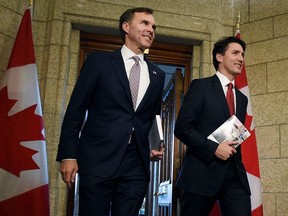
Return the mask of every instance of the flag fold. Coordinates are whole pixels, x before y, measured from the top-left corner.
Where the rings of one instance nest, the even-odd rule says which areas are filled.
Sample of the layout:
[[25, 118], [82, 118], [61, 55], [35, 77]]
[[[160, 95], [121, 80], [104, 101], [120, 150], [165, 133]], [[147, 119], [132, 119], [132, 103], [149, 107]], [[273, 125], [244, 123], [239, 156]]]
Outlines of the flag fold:
[[40, 216], [49, 216], [49, 195], [48, 176], [46, 152], [46, 145], [42, 112], [34, 50], [32, 31], [31, 15], [30, 8], [26, 9], [19, 27], [18, 31], [10, 57], [9, 62], [2, 81], [0, 85], [0, 117], [1, 121], [0, 128], [0, 215], [11, 216]]

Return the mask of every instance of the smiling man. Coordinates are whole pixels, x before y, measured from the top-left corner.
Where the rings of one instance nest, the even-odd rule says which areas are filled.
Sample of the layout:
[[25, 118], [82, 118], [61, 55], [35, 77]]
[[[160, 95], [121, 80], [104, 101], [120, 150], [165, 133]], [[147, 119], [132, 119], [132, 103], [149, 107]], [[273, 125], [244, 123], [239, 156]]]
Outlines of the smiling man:
[[[145, 49], [149, 48], [154, 40], [156, 25], [152, 14], [153, 10], [146, 8], [132, 8], [123, 13], [119, 21], [119, 28], [124, 44], [121, 49], [111, 52], [104, 52], [93, 53], [88, 56], [82, 68], [73, 92], [63, 121], [57, 159], [61, 163], [59, 170], [65, 183], [70, 187], [74, 181], [77, 171], [80, 177], [79, 194], [79, 216], [137, 216], [147, 190], [149, 179], [149, 170], [150, 160], [160, 160], [163, 156], [163, 149], [155, 150], [149, 150], [148, 134], [155, 116], [160, 113], [165, 74], [156, 66], [146, 59], [143, 53]], [[87, 111], [88, 114], [83, 126], [83, 120]]]
[[[227, 37], [220, 40], [214, 44], [213, 55], [213, 63], [216, 70], [216, 74], [210, 77], [202, 79], [196, 79], [192, 81], [181, 108], [175, 126], [175, 136], [187, 146], [186, 155], [180, 175], [177, 184], [181, 191], [181, 197], [180, 201], [181, 209], [181, 216], [208, 216], [215, 202], [219, 201], [222, 216], [251, 216], [250, 190], [246, 173], [242, 160], [241, 149], [241, 144], [236, 148], [233, 146], [238, 142], [232, 141], [225, 141], [222, 143], [218, 143], [206, 138], [233, 114], [244, 124], [248, 100], [247, 97], [235, 88], [235, 77], [240, 74], [244, 63], [244, 55], [246, 44], [241, 40], [235, 37]], [[230, 102], [228, 102], [228, 95], [232, 96]]]

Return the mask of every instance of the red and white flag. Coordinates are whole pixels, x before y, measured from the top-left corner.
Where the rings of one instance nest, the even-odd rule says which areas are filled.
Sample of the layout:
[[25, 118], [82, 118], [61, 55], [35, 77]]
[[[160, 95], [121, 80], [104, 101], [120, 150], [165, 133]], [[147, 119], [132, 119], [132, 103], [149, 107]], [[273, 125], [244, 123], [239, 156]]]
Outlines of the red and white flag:
[[46, 146], [41, 105], [34, 50], [32, 33], [31, 14], [29, 7], [25, 12], [20, 25], [11, 54], [4, 78], [0, 84], [0, 215], [11, 216], [49, 216], [49, 197], [48, 176], [46, 152]]
[[[251, 135], [242, 145], [241, 143], [242, 158], [247, 174], [251, 192], [251, 208], [252, 216], [263, 216], [262, 193], [262, 189], [260, 177], [260, 173], [258, 155], [256, 139], [255, 130], [255, 126], [253, 120], [250, 95], [248, 85], [245, 64], [240, 75], [236, 77], [235, 84], [238, 89], [248, 98], [248, 103], [245, 122], [245, 127], [250, 131]], [[238, 29], [235, 36], [240, 39], [240, 32]]]

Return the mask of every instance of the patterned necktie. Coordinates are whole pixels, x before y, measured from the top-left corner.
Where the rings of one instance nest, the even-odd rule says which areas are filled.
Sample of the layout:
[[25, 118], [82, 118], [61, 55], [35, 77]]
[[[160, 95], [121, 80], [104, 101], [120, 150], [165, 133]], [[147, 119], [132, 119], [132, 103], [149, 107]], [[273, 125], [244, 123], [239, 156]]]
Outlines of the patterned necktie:
[[226, 86], [228, 86], [227, 95], [226, 93], [226, 98], [228, 105], [230, 113], [230, 117], [231, 116], [235, 114], [234, 99], [234, 95], [232, 89], [233, 89], [233, 85], [234, 84], [230, 83]]
[[138, 56], [135, 56], [131, 58], [135, 61], [135, 63], [132, 67], [130, 71], [129, 80], [130, 89], [132, 97], [133, 104], [134, 110], [136, 110], [136, 106], [138, 93], [139, 88], [140, 76], [140, 66], [139, 62], [140, 60]]

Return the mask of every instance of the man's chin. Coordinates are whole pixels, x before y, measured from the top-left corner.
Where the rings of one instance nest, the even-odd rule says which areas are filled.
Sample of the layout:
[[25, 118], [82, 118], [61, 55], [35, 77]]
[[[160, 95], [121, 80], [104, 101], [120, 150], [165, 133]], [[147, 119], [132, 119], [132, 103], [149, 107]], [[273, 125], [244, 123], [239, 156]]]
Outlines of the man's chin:
[[142, 48], [147, 49], [151, 47], [153, 41], [146, 41], [142, 44]]
[[143, 52], [151, 47], [149, 46], [144, 46], [139, 49]]
[[242, 70], [242, 67], [241, 69], [235, 70], [234, 73], [237, 74], [241, 74]]

